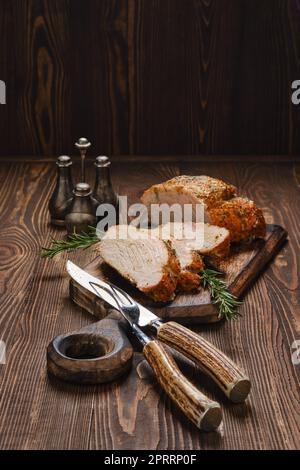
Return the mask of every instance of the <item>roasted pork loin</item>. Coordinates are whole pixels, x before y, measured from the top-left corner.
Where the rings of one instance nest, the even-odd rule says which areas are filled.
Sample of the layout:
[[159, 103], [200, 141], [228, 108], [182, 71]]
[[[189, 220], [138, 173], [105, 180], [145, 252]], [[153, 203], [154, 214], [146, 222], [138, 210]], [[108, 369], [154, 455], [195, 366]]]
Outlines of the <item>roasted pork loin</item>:
[[[113, 247], [115, 240], [120, 241], [130, 239], [133, 241], [140, 240], [144, 240], [146, 247], [148, 239], [158, 238], [163, 240], [168, 243], [177, 259], [180, 267], [180, 271], [177, 276], [177, 281], [176, 290], [187, 292], [197, 289], [201, 283], [200, 271], [204, 269], [204, 265], [201, 253], [212, 257], [219, 256], [223, 257], [227, 255], [229, 250], [229, 233], [226, 229], [212, 226], [207, 224], [185, 223], [187, 224], [171, 223], [152, 229], [138, 229], [133, 226], [122, 225], [110, 227], [100, 245], [106, 240], [111, 240], [110, 249]], [[118, 271], [123, 276], [129, 278], [123, 274], [124, 269], [120, 270], [119, 265], [114, 265], [111, 258], [108, 263]], [[107, 255], [102, 256], [107, 263]], [[135, 280], [134, 283], [140, 288]], [[154, 298], [150, 291], [150, 296]], [[102, 254], [102, 248], [99, 253]], [[135, 276], [139, 276], [138, 272]]]
[[177, 243], [182, 245], [187, 253], [196, 252], [201, 255], [204, 255], [210, 257], [217, 257], [224, 258], [229, 255], [230, 247], [230, 234], [227, 229], [213, 225], [199, 222], [200, 223], [189, 222], [183, 223], [175, 222], [160, 226], [160, 228], [153, 230], [159, 230], [164, 235], [163, 238], [166, 238], [168, 233], [172, 234], [170, 238], [176, 240]]
[[192, 248], [188, 246], [183, 233], [183, 237], [176, 238], [178, 225], [174, 223], [170, 223], [163, 226], [160, 226], [151, 230], [152, 233], [163, 239], [169, 239], [179, 261], [181, 270], [178, 280], [177, 290], [187, 292], [197, 289], [201, 283], [200, 271], [204, 269], [204, 265], [203, 260], [200, 254]]
[[231, 241], [243, 241], [251, 238], [257, 238], [264, 237], [266, 228], [264, 218], [261, 210], [256, 206], [254, 202], [246, 198], [236, 197], [236, 188], [218, 179], [202, 175], [200, 176], [179, 176], [163, 183], [158, 184], [151, 187], [144, 192], [141, 198], [142, 203], [147, 206], [149, 219], [151, 219], [151, 205], [166, 203], [170, 205], [177, 203], [182, 206], [185, 204], [192, 204], [193, 208], [193, 219], [195, 222], [196, 212], [195, 208], [197, 204], [202, 204], [204, 212], [204, 220], [199, 220], [215, 225], [229, 229]]
[[262, 211], [256, 206], [254, 202], [246, 198], [236, 197], [227, 201], [223, 201], [220, 206], [210, 209], [209, 214], [210, 221], [214, 224], [229, 229], [231, 241], [237, 242], [244, 241], [253, 238], [264, 238], [266, 231], [266, 226], [264, 217]]
[[110, 239], [108, 235], [99, 243], [98, 248], [100, 254], [104, 261], [122, 276], [155, 301], [160, 302], [166, 302], [172, 300], [174, 297], [178, 279], [180, 272], [180, 265], [176, 256], [171, 247], [170, 242], [162, 240], [158, 238], [136, 239], [127, 238], [125, 239]]
[[151, 215], [151, 205], [167, 203], [169, 206], [177, 203], [181, 206], [192, 204], [194, 217], [196, 213], [195, 206], [201, 203], [204, 210], [204, 220], [180, 223], [172, 222], [150, 229], [138, 229], [132, 226], [122, 225], [111, 227], [99, 244], [99, 251], [104, 261], [143, 292], [156, 301], [164, 302], [172, 300], [176, 290], [190, 291], [198, 288], [201, 282], [200, 272], [204, 269], [202, 256], [214, 258], [223, 258], [229, 255], [231, 241], [237, 242], [246, 240], [250, 238], [264, 237], [266, 228], [262, 211], [251, 200], [237, 196], [235, 187], [220, 180], [203, 175], [201, 176], [179, 176], [160, 184], [155, 185], [144, 192], [141, 199]]
[[118, 226], [112, 226], [107, 232], [104, 238], [107, 239], [120, 239], [131, 238], [132, 240], [152, 238], [159, 238], [163, 239], [169, 243], [180, 265], [180, 270], [177, 281], [177, 290], [185, 291], [189, 291], [197, 289], [201, 283], [201, 279], [199, 273], [203, 268], [204, 266], [202, 258], [197, 252], [187, 246], [186, 242], [179, 240], [175, 240], [170, 230], [168, 234], [164, 230], [164, 238], [161, 227], [152, 230], [148, 229], [138, 229], [133, 226], [120, 225]]
[[[141, 200], [143, 204], [150, 208], [151, 204], [159, 204], [163, 203], [172, 204], [177, 203], [181, 205], [202, 203], [206, 212], [210, 207], [214, 207], [221, 201], [227, 200], [236, 195], [236, 188], [220, 180], [203, 175], [197, 176], [187, 176], [183, 175], [153, 186], [146, 190], [142, 195]], [[203, 220], [198, 221], [203, 223]]]

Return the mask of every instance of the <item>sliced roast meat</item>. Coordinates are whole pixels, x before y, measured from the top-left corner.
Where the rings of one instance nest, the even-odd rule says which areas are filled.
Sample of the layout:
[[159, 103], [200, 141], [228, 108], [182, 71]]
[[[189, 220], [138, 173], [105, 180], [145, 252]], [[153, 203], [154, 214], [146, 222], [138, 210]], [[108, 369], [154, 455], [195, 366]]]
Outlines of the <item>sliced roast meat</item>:
[[230, 234], [228, 229], [205, 223], [194, 223], [190, 222], [182, 223], [176, 222], [174, 223], [165, 224], [160, 230], [164, 235], [163, 239], [166, 238], [168, 233], [185, 247], [186, 253], [192, 254], [191, 253], [196, 252], [201, 255], [222, 258], [229, 256], [230, 246]]
[[146, 190], [143, 194], [141, 198], [142, 203], [147, 206], [149, 218], [151, 218], [151, 205], [166, 203], [170, 205], [174, 204], [178, 204], [182, 206], [185, 204], [192, 204], [194, 209], [193, 213], [194, 221], [203, 222], [206, 220], [195, 220], [196, 212], [195, 210], [196, 204], [202, 204], [205, 212], [211, 207], [214, 207], [222, 201], [229, 199], [236, 194], [236, 188], [218, 179], [203, 175], [197, 176], [187, 176], [183, 175], [153, 186]]
[[188, 244], [184, 238], [184, 234], [179, 231], [180, 225], [175, 223], [171, 223], [152, 229], [152, 233], [154, 233], [161, 238], [165, 240], [170, 240], [180, 264], [181, 270], [178, 280], [177, 290], [187, 292], [197, 289], [201, 283], [200, 271], [204, 269], [204, 265], [203, 260], [200, 254], [188, 245]]
[[183, 224], [179, 223], [170, 223], [153, 229], [138, 229], [133, 226], [122, 225], [110, 227], [104, 238], [105, 239], [124, 239], [129, 238], [133, 240], [157, 237], [166, 241], [170, 241], [173, 250], [180, 264], [180, 271], [177, 282], [177, 290], [186, 292], [195, 290], [200, 286], [201, 282], [200, 272], [204, 267], [203, 260], [201, 254], [212, 257], [224, 257], [228, 255], [230, 246], [229, 233], [227, 229], [217, 227], [206, 224], [187, 223]]
[[[172, 205], [177, 203], [181, 206], [187, 204], [191, 204], [193, 209], [192, 214], [192, 220], [198, 222], [206, 222], [218, 226], [226, 228], [230, 231], [231, 241], [244, 241], [250, 238], [259, 238], [264, 237], [266, 229], [265, 219], [261, 210], [256, 206], [254, 202], [242, 197], [236, 197], [236, 188], [218, 179], [202, 175], [203, 176], [179, 176], [163, 183], [158, 184], [151, 187], [143, 193], [141, 200], [147, 207], [149, 220], [153, 214], [153, 208], [157, 205], [165, 203]], [[197, 213], [196, 210], [198, 204], [203, 208], [202, 220], [196, 217]], [[201, 218], [201, 210], [198, 214]]]
[[110, 227], [104, 238], [117, 239], [115, 238], [121, 239], [130, 238], [134, 240], [138, 239], [157, 238], [162, 238], [170, 243], [173, 250], [180, 264], [180, 271], [177, 282], [177, 290], [188, 292], [197, 289], [201, 283], [201, 279], [199, 273], [203, 268], [204, 266], [202, 258], [197, 252], [188, 247], [184, 240], [176, 240], [171, 233], [167, 233], [164, 230], [164, 238], [162, 233], [161, 226], [151, 230], [149, 229], [138, 229], [133, 226], [121, 225]]
[[168, 241], [164, 241], [157, 238], [137, 239], [125, 238], [127, 239], [116, 239], [105, 237], [98, 245], [99, 252], [104, 261], [122, 276], [155, 301], [160, 302], [166, 302], [173, 299], [180, 270], [180, 265]]

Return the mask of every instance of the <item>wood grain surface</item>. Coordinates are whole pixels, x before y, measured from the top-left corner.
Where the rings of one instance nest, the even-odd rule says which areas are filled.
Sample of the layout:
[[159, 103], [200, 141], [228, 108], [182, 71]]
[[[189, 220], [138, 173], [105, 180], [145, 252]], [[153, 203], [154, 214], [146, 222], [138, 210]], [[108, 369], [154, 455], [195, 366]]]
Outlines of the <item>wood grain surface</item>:
[[300, 108], [291, 104], [291, 82], [300, 78], [300, 0], [24, 0], [0, 0], [0, 78], [7, 84], [7, 105], [0, 105], [0, 119], [1, 155], [42, 155], [71, 154], [76, 139], [83, 134], [93, 142], [92, 154], [142, 154], [146, 155], [177, 154], [300, 154]]
[[[295, 339], [300, 339], [300, 295], [299, 291], [300, 237], [299, 197], [300, 191], [300, 164], [253, 161], [236, 163], [226, 162], [217, 164], [199, 159], [193, 162], [117, 163], [112, 166], [114, 184], [121, 194], [128, 193], [133, 202], [145, 187], [181, 173], [192, 174], [202, 173], [223, 178], [238, 186], [240, 192], [252, 197], [264, 210], [268, 223], [277, 223], [287, 228], [290, 240], [248, 294], [241, 309], [242, 317], [235, 322], [201, 326], [196, 330], [242, 366], [252, 382], [252, 392], [244, 405], [236, 405], [229, 402], [210, 380], [193, 365], [178, 358], [180, 365], [189, 378], [210, 398], [219, 402], [223, 410], [223, 425], [216, 433], [200, 433], [172, 404], [156, 383], [140, 351], [136, 350], [132, 372], [113, 384], [83, 387], [64, 383], [48, 377], [46, 371], [46, 347], [54, 336], [80, 328], [93, 322], [93, 318], [74, 305], [68, 298], [68, 277], [64, 267], [67, 257], [82, 266], [95, 257], [93, 250], [60, 255], [52, 260], [43, 260], [38, 257], [39, 246], [49, 244], [50, 236], [61, 237], [63, 233], [48, 226], [47, 203], [54, 186], [55, 163], [1, 163], [0, 168], [0, 259], [1, 263], [0, 280], [1, 303], [0, 324], [0, 338], [7, 344], [7, 365], [0, 365], [0, 449], [7, 449], [272, 449], [294, 449], [300, 446], [299, 365], [293, 365], [291, 360], [292, 344]], [[92, 182], [91, 165], [88, 169], [89, 182]], [[149, 424], [145, 434], [145, 422]]]

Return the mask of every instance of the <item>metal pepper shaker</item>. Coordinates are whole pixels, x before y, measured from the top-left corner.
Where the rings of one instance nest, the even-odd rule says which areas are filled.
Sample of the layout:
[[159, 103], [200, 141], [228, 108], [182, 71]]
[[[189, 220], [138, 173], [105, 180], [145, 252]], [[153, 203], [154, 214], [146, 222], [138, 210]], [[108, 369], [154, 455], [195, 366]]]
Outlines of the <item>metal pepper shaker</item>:
[[53, 225], [63, 227], [65, 224], [65, 216], [68, 209], [72, 201], [73, 197], [73, 186], [71, 174], [71, 168], [72, 162], [70, 157], [64, 155], [59, 157], [58, 158], [56, 163], [57, 165], [57, 179], [55, 188], [53, 193], [50, 199], [48, 206], [51, 218], [51, 222]]
[[[98, 206], [102, 204], [110, 204], [114, 207], [116, 211], [115, 218], [108, 222], [109, 225], [118, 223], [119, 216], [118, 211], [119, 201], [117, 193], [114, 191], [111, 180], [110, 167], [111, 163], [109, 158], [106, 156], [98, 156], [95, 161], [96, 171], [96, 176], [95, 183], [92, 200], [95, 212], [97, 210]], [[98, 223], [101, 219], [101, 217], [97, 217]]]
[[90, 143], [87, 138], [81, 137], [83, 138], [79, 138], [77, 142], [75, 144], [76, 148], [79, 149], [81, 157], [81, 181], [84, 182], [85, 180], [85, 157], [88, 149], [91, 145], [91, 141]]
[[75, 187], [73, 192], [74, 198], [67, 214], [65, 218], [65, 223], [68, 234], [79, 233], [87, 233], [90, 226], [96, 226], [96, 222], [97, 222], [92, 202], [91, 197], [92, 192], [90, 186], [86, 183], [78, 183]]
[[104, 203], [111, 204], [117, 207], [118, 203], [118, 196], [114, 190], [111, 181], [110, 168], [111, 162], [107, 156], [98, 156], [95, 161], [96, 171], [96, 175], [95, 184], [93, 192], [93, 197], [98, 203], [98, 205]]

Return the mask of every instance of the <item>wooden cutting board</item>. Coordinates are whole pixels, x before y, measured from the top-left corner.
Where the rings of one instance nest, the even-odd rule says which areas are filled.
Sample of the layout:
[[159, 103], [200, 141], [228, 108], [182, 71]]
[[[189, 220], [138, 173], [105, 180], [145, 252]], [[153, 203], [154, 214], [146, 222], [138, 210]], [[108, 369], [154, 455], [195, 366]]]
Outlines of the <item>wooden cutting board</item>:
[[[231, 249], [231, 256], [225, 260], [214, 262], [213, 267], [224, 274], [224, 279], [230, 292], [242, 299], [248, 289], [283, 245], [287, 237], [287, 231], [278, 225], [268, 225], [265, 240], [256, 240], [249, 244], [244, 245], [240, 244], [233, 245]], [[89, 273], [101, 279], [112, 282], [125, 290], [140, 303], [147, 307], [160, 317], [166, 319], [173, 319], [184, 324], [210, 323], [220, 321], [217, 308], [211, 303], [209, 292], [201, 287], [198, 292], [189, 294], [178, 294], [172, 303], [158, 305], [149, 299], [122, 278], [104, 263], [100, 256], [83, 268]], [[70, 280], [70, 296], [72, 300], [97, 318], [102, 318], [107, 314], [100, 299], [80, 286], [75, 281]]]

